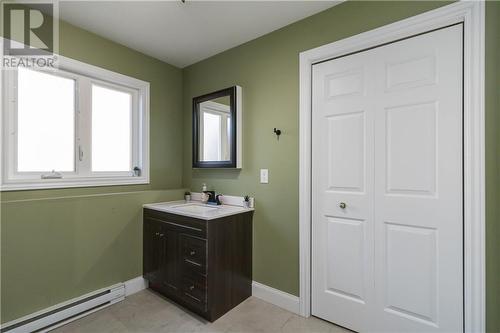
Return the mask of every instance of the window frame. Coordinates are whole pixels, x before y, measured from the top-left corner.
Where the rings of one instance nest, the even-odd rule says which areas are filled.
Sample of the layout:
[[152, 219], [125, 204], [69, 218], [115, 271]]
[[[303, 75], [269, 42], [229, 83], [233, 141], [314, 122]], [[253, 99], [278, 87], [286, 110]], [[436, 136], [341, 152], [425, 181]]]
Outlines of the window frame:
[[[0, 174], [1, 180], [0, 191], [27, 190], [78, 187], [149, 184], [149, 95], [150, 83], [141, 80], [62, 56], [58, 56], [59, 66], [57, 70], [38, 70], [45, 73], [75, 80], [74, 167], [74, 172], [61, 172], [62, 178], [43, 179], [41, 175], [47, 175], [47, 172], [17, 172], [17, 70], [1, 70], [0, 87], [2, 98], [1, 104], [3, 111], [1, 117], [0, 136], [1, 140], [2, 158]], [[131, 94], [131, 167], [138, 166], [141, 170], [140, 175], [136, 176], [133, 171], [110, 172], [100, 171], [93, 172], [91, 168], [92, 122], [92, 85], [113, 89]], [[80, 162], [80, 148], [83, 152], [83, 158]]]
[[[11, 179], [16, 181], [24, 179], [40, 179], [40, 174], [44, 174], [47, 172], [39, 172], [35, 171], [27, 172], [17, 172], [18, 152], [17, 146], [18, 140], [17, 130], [18, 120], [18, 105], [16, 97], [17, 93], [18, 79], [17, 71], [11, 71], [6, 76], [7, 83], [4, 87], [9, 90], [8, 99], [11, 102], [10, 107], [5, 107], [4, 110], [9, 114], [5, 115], [9, 119], [5, 133], [7, 137], [9, 133], [15, 132], [17, 134], [12, 134], [12, 138], [6, 137], [5, 140], [8, 147], [6, 153], [9, 155], [2, 161], [7, 164], [6, 170], [8, 179]], [[75, 177], [77, 173], [77, 167], [76, 155], [78, 130], [77, 107], [78, 95], [77, 97], [78, 84], [76, 75], [63, 71], [57, 73], [46, 71], [38, 71], [47, 74], [59, 77], [73, 80], [75, 81], [74, 88], [74, 122], [73, 126], [74, 140], [74, 158], [73, 162], [74, 166], [74, 171], [59, 172], [64, 176]]]
[[[230, 106], [215, 102], [209, 100], [201, 103], [200, 106], [199, 119], [200, 127], [199, 144], [199, 154], [200, 158], [203, 158], [204, 152], [204, 114], [207, 113], [221, 117], [219, 121], [220, 125], [220, 131], [219, 135], [220, 147], [220, 157], [217, 161], [230, 161], [230, 137], [227, 133], [231, 126], [228, 126], [228, 120], [231, 121], [231, 110]], [[223, 156], [226, 152], [229, 156], [229, 160], [222, 160]], [[203, 160], [203, 162], [215, 162], [208, 160]]]

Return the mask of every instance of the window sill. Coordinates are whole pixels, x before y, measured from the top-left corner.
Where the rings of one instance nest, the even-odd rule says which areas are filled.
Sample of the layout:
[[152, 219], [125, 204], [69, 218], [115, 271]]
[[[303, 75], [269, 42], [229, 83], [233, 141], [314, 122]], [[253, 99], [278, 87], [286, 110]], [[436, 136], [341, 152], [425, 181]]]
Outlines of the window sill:
[[83, 187], [111, 186], [120, 185], [129, 185], [150, 184], [149, 177], [142, 176], [140, 177], [105, 177], [81, 179], [70, 179], [70, 178], [38, 180], [35, 182], [31, 181], [15, 181], [5, 182], [0, 185], [0, 192], [11, 191], [30, 190], [49, 189], [72, 188]]

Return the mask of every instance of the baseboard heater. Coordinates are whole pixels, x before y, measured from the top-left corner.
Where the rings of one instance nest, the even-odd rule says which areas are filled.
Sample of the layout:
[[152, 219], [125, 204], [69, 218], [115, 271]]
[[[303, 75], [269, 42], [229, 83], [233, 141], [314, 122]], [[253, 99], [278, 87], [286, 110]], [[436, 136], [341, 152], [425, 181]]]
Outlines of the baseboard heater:
[[0, 332], [16, 333], [39, 332], [45, 332], [87, 315], [98, 310], [125, 299], [125, 285], [122, 283], [106, 288], [104, 288], [57, 305], [4, 324], [0, 327]]

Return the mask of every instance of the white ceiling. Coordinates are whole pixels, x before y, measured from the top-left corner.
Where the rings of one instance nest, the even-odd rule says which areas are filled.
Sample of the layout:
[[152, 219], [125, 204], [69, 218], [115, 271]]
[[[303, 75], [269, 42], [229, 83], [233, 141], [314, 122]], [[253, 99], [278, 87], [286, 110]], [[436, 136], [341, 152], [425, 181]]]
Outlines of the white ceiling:
[[233, 47], [241, 44], [335, 5], [338, 1], [203, 1], [186, 0], [184, 4], [179, 1], [60, 1], [60, 16], [63, 20], [141, 52], [182, 68]]

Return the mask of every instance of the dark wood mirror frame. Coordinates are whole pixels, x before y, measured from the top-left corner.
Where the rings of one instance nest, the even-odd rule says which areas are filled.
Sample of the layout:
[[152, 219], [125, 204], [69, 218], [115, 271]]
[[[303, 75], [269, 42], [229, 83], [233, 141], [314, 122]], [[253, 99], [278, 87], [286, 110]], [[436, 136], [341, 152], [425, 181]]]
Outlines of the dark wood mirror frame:
[[[192, 129], [192, 168], [241, 168], [241, 87], [237, 86], [234, 86], [193, 98]], [[230, 96], [231, 131], [230, 144], [230, 157], [228, 161], [201, 161], [199, 154], [199, 130], [200, 123], [199, 125], [200, 105], [201, 103], [225, 96]]]

